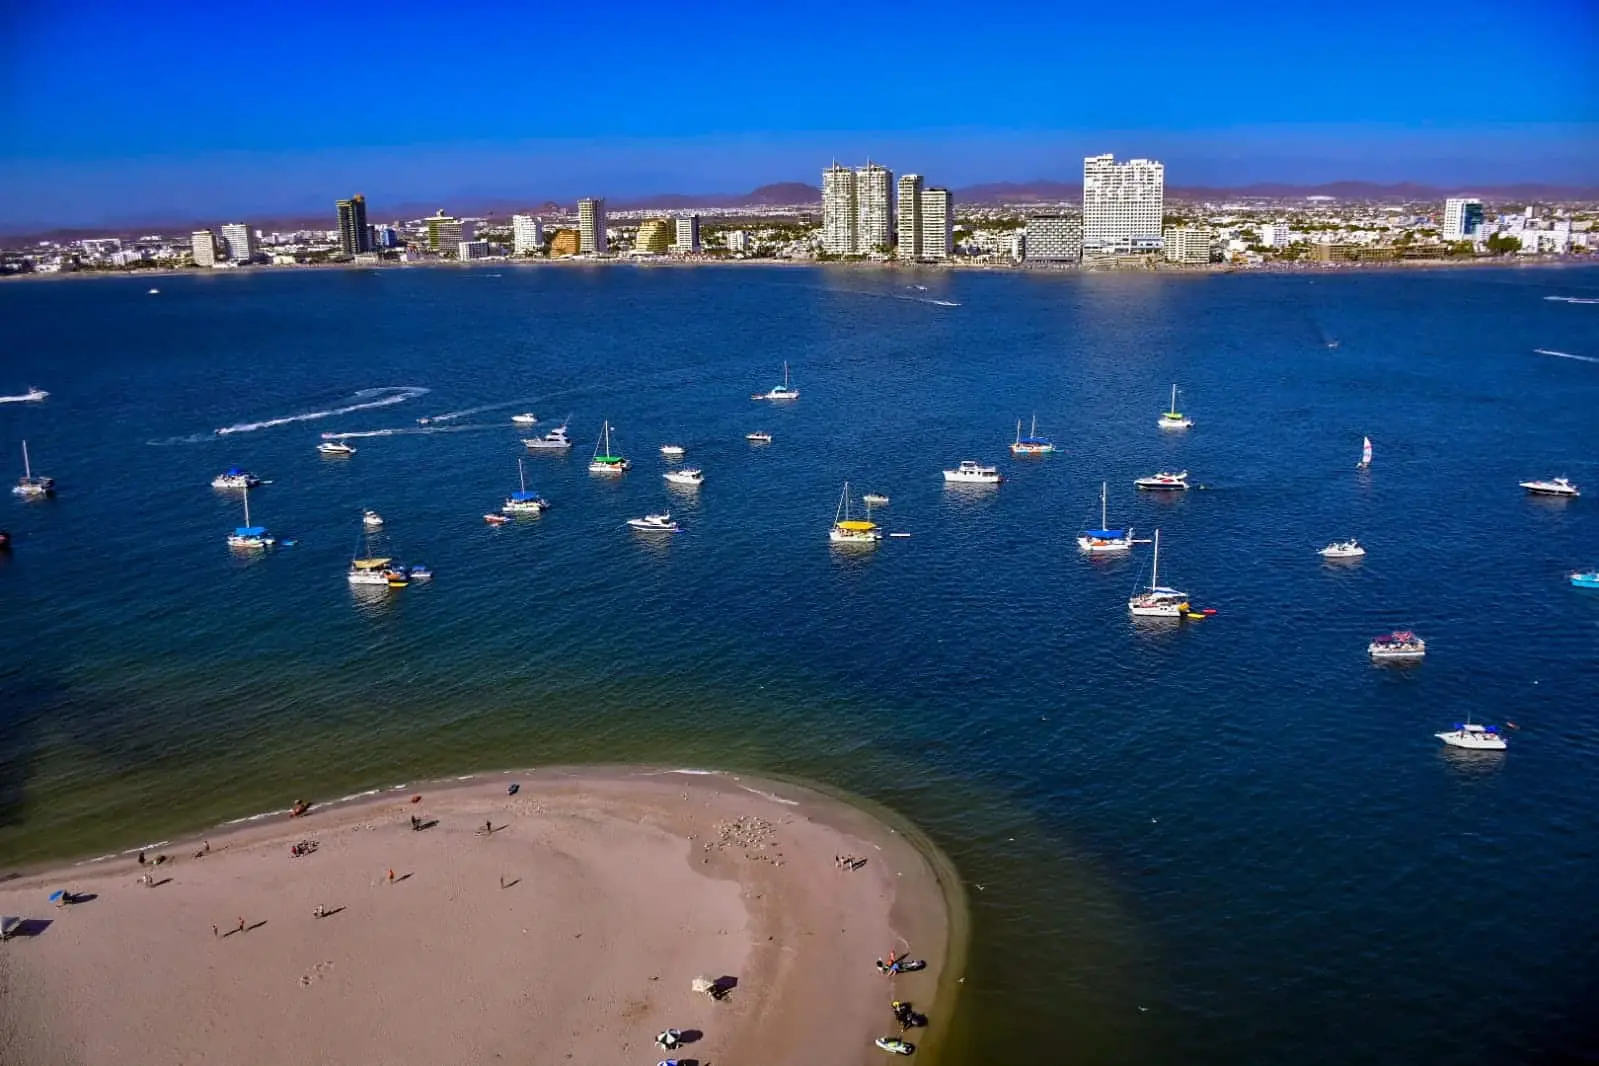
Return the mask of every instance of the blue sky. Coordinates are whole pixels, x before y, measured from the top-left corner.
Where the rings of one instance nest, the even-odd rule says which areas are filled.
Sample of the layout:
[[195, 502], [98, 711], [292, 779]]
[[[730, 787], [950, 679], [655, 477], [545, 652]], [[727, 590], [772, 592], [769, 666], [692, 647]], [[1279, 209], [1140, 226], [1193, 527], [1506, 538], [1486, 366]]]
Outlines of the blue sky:
[[831, 158], [880, 161], [955, 186], [990, 180], [1077, 179], [1085, 152], [1163, 158], [1171, 185], [1354, 179], [1464, 184], [1528, 180], [1599, 184], [1599, 4], [1589, 0], [1356, 0], [1340, 4], [1147, 0], [1145, 5], [927, 1], [911, 4], [638, 3], [329, 5], [280, 0], [252, 4], [89, 0], [2, 0], [0, 13], [0, 226], [323, 210], [336, 196], [364, 190], [380, 218], [383, 205], [482, 198], [569, 199], [592, 192], [617, 198], [664, 191], [742, 191], [773, 180], [811, 181]]

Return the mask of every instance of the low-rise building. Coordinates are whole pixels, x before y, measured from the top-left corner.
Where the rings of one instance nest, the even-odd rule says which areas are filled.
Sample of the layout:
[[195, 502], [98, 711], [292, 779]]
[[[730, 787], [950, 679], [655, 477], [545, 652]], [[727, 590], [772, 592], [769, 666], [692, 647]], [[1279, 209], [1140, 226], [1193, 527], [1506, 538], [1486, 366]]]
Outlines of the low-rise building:
[[1164, 253], [1168, 261], [1184, 265], [1201, 265], [1209, 263], [1213, 236], [1209, 229], [1195, 226], [1166, 227], [1164, 234]]
[[550, 252], [552, 256], [574, 256], [581, 253], [581, 239], [578, 229], [558, 229], [551, 240]]
[[724, 236], [726, 247], [731, 251], [737, 253], [748, 252], [751, 242], [749, 232], [742, 230], [728, 230]]
[[490, 254], [490, 246], [488, 242], [483, 240], [465, 240], [458, 242], [456, 247], [459, 259], [463, 261], [488, 258]]

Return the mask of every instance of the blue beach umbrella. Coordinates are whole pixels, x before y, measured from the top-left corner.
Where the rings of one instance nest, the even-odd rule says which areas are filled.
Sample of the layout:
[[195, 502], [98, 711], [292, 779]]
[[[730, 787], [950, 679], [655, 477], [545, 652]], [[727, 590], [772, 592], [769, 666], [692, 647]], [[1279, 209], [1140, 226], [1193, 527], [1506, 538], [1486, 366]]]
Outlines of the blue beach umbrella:
[[57, 903], [65, 899], [66, 893], [64, 890], [57, 890], [50, 894], [48, 898], [50, 902]]

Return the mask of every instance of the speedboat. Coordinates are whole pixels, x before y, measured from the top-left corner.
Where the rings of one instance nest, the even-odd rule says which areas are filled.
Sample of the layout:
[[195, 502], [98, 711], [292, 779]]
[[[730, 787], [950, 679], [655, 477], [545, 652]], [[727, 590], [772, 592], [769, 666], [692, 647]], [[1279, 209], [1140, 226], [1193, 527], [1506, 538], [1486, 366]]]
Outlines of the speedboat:
[[363, 525], [368, 529], [381, 527], [384, 523], [383, 518], [376, 512], [368, 509], [363, 511]]
[[696, 487], [703, 483], [703, 471], [697, 468], [685, 468], [683, 469], [667, 471], [662, 475], [664, 480], [671, 484]]
[[1545, 480], [1531, 480], [1522, 482], [1518, 484], [1530, 494], [1566, 497], [1576, 497], [1580, 495], [1579, 488], [1567, 478], [1563, 476]]
[[152, 288], [147, 291], [147, 294], [152, 295], [159, 294], [160, 292], [159, 288]]
[[1424, 657], [1426, 648], [1424, 640], [1409, 631], [1397, 631], [1374, 638], [1368, 646], [1368, 654], [1375, 660], [1419, 660]]
[[1021, 420], [1016, 421], [1016, 437], [1010, 449], [1014, 456], [1028, 456], [1048, 454], [1057, 450], [1052, 438], [1037, 436], [1036, 417], [1034, 414], [1029, 434], [1024, 437], [1021, 432]]
[[26, 393], [13, 396], [9, 396], [4, 398], [7, 402], [41, 402], [51, 394], [47, 391], [34, 387], [30, 387]]
[[853, 519], [850, 510], [849, 485], [845, 482], [835, 516], [835, 521], [829, 532], [829, 539], [832, 544], [846, 546], [873, 547], [882, 540], [882, 532], [874, 522], [870, 521], [869, 513], [866, 520]]
[[763, 431], [757, 431], [746, 434], [746, 440], [752, 443], [765, 444], [770, 444], [773, 438], [770, 433]]
[[943, 469], [943, 478], [946, 483], [984, 484], [1000, 484], [1004, 479], [995, 466], [986, 466], [971, 460], [962, 460], [956, 469]]
[[602, 426], [602, 434], [588, 468], [590, 473], [608, 475], [621, 475], [630, 468], [630, 461], [619, 455], [612, 455], [608, 420]]
[[511, 420], [514, 424], [521, 425], [533, 425], [538, 421], [534, 414], [530, 412], [525, 412], [512, 416]]
[[1186, 491], [1189, 487], [1187, 480], [1189, 472], [1185, 471], [1176, 472], [1161, 472], [1134, 480], [1135, 487], [1141, 490], [1152, 491]]
[[890, 497], [881, 494], [871, 493], [863, 495], [862, 499], [864, 503], [870, 506], [884, 506], [890, 504]]
[[874, 1042], [875, 1046], [882, 1050], [899, 1055], [911, 1055], [914, 1050], [914, 1045], [899, 1038], [885, 1036], [876, 1038]]
[[406, 568], [411, 581], [415, 582], [430, 581], [433, 576], [433, 572], [430, 567], [423, 565], [414, 565]]
[[1434, 734], [1448, 745], [1466, 749], [1503, 751], [1508, 747], [1504, 737], [1498, 733], [1494, 727], [1471, 723], [1469, 720], [1462, 724], [1458, 724], [1455, 730]]
[[259, 487], [262, 483], [261, 479], [237, 466], [234, 466], [212, 479], [211, 486], [216, 489], [233, 490], [247, 489]]
[[1102, 481], [1102, 513], [1101, 528], [1086, 530], [1076, 539], [1080, 550], [1093, 553], [1106, 553], [1130, 551], [1133, 544], [1133, 534], [1131, 529], [1108, 529], [1107, 496], [1108, 483]]
[[506, 517], [505, 515], [493, 513], [485, 513], [483, 517], [486, 523], [496, 526], [503, 525], [509, 522], [510, 518]]
[[335, 457], [344, 457], [353, 456], [357, 451], [354, 447], [342, 441], [323, 441], [317, 445], [317, 451], [324, 456]]
[[758, 400], [777, 401], [794, 400], [798, 398], [800, 392], [790, 386], [788, 364], [784, 361], [784, 379], [781, 385], [773, 387], [765, 393], [752, 395], [751, 399]]
[[545, 433], [541, 437], [523, 440], [523, 444], [530, 450], [567, 451], [573, 446], [567, 434], [568, 424], [564, 422]]
[[685, 454], [684, 446], [673, 444], [662, 445], [659, 451], [662, 456], [669, 459], [675, 459], [682, 458]]
[[1174, 430], [1191, 428], [1193, 424], [1192, 420], [1186, 417], [1176, 409], [1176, 397], [1177, 387], [1174, 383], [1172, 387], [1170, 410], [1162, 414], [1158, 422], [1159, 427], [1164, 430]]
[[1159, 529], [1154, 534], [1154, 553], [1150, 584], [1142, 591], [1129, 599], [1128, 606], [1130, 614], [1136, 617], [1171, 619], [1183, 619], [1191, 614], [1187, 593], [1158, 584], [1159, 541]]
[[627, 520], [627, 525], [636, 531], [650, 533], [670, 533], [679, 531], [679, 525], [671, 517], [669, 513], [647, 515], [642, 518], [635, 518]]
[[1317, 553], [1327, 559], [1346, 559], [1362, 557], [1366, 554], [1366, 549], [1353, 538], [1342, 542], [1332, 542]]
[[1577, 587], [1599, 589], [1599, 570], [1585, 572], [1574, 572], [1569, 575], [1570, 584]]
[[13, 494], [25, 498], [41, 498], [55, 495], [55, 483], [53, 478], [33, 475], [26, 440], [22, 444], [25, 472], [12, 489]]

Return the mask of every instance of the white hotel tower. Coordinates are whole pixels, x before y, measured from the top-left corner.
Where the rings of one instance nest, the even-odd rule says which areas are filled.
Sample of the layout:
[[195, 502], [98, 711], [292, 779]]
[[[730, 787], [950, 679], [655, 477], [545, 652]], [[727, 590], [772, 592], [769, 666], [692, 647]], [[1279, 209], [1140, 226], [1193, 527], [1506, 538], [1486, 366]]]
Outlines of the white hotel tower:
[[1156, 250], [1161, 246], [1163, 214], [1164, 166], [1159, 162], [1137, 158], [1118, 165], [1111, 153], [1084, 158], [1083, 185], [1083, 246], [1086, 251], [1115, 251]]

